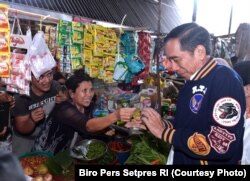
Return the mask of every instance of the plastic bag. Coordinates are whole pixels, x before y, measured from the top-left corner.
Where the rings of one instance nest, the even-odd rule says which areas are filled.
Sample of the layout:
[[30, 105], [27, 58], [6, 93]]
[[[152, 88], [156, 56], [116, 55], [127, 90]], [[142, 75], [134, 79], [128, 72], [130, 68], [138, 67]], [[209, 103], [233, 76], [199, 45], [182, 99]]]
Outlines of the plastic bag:
[[126, 63], [125, 62], [125, 61], [120, 54], [116, 54], [115, 61], [115, 65], [114, 69], [113, 80], [118, 81], [124, 81], [127, 73], [128, 73], [128, 67]]
[[34, 36], [32, 44], [30, 48], [30, 56], [31, 70], [36, 79], [39, 79], [40, 76], [51, 69], [56, 66], [56, 63], [48, 48], [48, 47], [45, 42], [44, 35], [45, 34], [41, 31], [40, 31]]
[[115, 66], [114, 71], [113, 79], [116, 81], [124, 81], [127, 73], [128, 73], [128, 68], [126, 63], [124, 62], [117, 62]]
[[24, 94], [29, 96], [30, 92], [30, 86], [31, 76], [31, 72], [29, 56], [29, 50], [32, 43], [32, 38], [31, 31], [28, 27], [28, 29], [25, 36], [22, 32], [18, 17], [15, 16], [14, 19], [11, 32], [10, 39], [10, 47], [12, 48], [11, 53], [10, 62], [11, 60], [11, 66], [10, 77], [8, 78], [4, 78], [3, 80], [6, 85], [7, 91], [15, 93]]
[[145, 69], [145, 65], [144, 63], [139, 56], [135, 55], [130, 55], [126, 57], [125, 60], [126, 63], [130, 72], [133, 74], [136, 74], [140, 72]]

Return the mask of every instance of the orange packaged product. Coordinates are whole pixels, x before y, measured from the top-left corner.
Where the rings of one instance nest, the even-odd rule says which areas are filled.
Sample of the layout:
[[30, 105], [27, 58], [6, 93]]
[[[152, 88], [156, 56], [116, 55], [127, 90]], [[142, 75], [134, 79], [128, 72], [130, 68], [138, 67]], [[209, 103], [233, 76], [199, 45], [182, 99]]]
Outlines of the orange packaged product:
[[0, 29], [7, 29], [9, 28], [8, 15], [8, 6], [6, 5], [0, 4]]
[[10, 54], [8, 53], [1, 53], [0, 56], [0, 77], [9, 77], [10, 73]]
[[0, 30], [0, 52], [10, 52], [10, 48], [9, 44], [10, 45], [9, 41], [10, 37], [9, 39], [9, 34], [8, 32], [4, 32]]

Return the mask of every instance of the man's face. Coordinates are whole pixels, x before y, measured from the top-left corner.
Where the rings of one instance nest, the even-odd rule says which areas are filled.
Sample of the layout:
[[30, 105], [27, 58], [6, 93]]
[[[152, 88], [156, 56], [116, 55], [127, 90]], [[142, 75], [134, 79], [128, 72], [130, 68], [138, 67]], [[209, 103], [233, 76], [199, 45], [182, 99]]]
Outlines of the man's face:
[[167, 70], [176, 72], [177, 73], [187, 80], [191, 78], [189, 77], [194, 74], [198, 69], [198, 61], [199, 63], [198, 57], [194, 56], [196, 55], [190, 52], [181, 50], [181, 46], [178, 39], [170, 39], [166, 44], [164, 48], [165, 48], [165, 52], [167, 57], [165, 64]]
[[53, 71], [51, 70], [49, 71], [48, 71], [41, 75], [38, 80], [33, 76], [32, 77], [32, 86], [33, 86], [38, 90], [42, 92], [46, 92], [50, 90], [52, 84], [53, 78]]

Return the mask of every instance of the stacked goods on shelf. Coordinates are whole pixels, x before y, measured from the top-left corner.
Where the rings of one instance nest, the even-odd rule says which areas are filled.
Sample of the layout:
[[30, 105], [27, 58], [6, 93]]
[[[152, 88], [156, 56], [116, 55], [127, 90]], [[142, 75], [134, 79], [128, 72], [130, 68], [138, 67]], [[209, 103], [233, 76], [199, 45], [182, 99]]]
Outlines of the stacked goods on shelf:
[[143, 89], [139, 92], [140, 98], [141, 107], [140, 108], [142, 109], [148, 107], [150, 107], [155, 108], [157, 105], [156, 95], [157, 93], [156, 87], [150, 87], [152, 88]]
[[105, 28], [101, 26], [88, 24], [84, 26], [84, 35], [83, 58], [83, 63], [85, 66], [85, 71], [92, 77], [101, 79], [108, 83], [112, 83], [113, 81], [113, 76], [115, 60], [115, 56], [117, 43], [117, 37], [115, 31], [109, 28]]
[[[86, 24], [88, 25], [84, 25], [84, 36], [83, 53], [83, 63], [85, 67], [85, 71], [92, 77], [94, 78], [98, 78], [99, 71], [98, 69], [99, 63], [102, 63], [102, 55], [100, 52], [102, 51], [98, 51], [100, 57], [93, 57], [94, 51], [94, 25], [90, 24]], [[97, 51], [95, 51], [95, 54], [97, 54]]]
[[57, 41], [59, 42], [56, 42], [60, 45], [69, 45], [71, 44], [70, 39], [71, 41], [72, 26], [72, 22], [67, 21], [63, 20], [59, 20], [58, 36], [58, 40]]
[[137, 50], [138, 46], [137, 48], [138, 38], [138, 34], [135, 32], [129, 31], [127, 31], [123, 33], [120, 38], [120, 53], [123, 57], [127, 57], [125, 56], [130, 55], [137, 54]]
[[[26, 35], [14, 34], [12, 30], [11, 36], [10, 45], [13, 50], [12, 49], [11, 56], [11, 73], [9, 78], [4, 80], [7, 85], [7, 90], [11, 92], [28, 95], [30, 95], [30, 90], [31, 72], [29, 52], [32, 41], [32, 37], [30, 29], [28, 29], [26, 33]], [[19, 21], [16, 17], [16, 22], [20, 22]], [[13, 27], [15, 26], [15, 22], [14, 20]]]
[[[29, 83], [31, 79], [31, 73], [28, 53], [27, 53], [30, 47], [32, 40], [31, 33], [29, 29], [26, 34], [27, 35], [22, 35], [22, 33], [19, 22], [19, 18], [15, 17], [13, 23], [11, 33], [10, 32], [8, 17], [8, 11], [7, 6], [0, 5], [0, 18], [0, 32], [1, 36], [0, 54], [1, 54], [0, 59], [0, 77], [6, 77], [1, 79], [6, 85], [6, 90], [10, 92], [18, 93], [22, 94], [29, 95], [30, 89]], [[17, 28], [19, 33], [14, 34], [15, 25]], [[14, 50], [10, 53], [10, 46]]]
[[58, 33], [57, 44], [56, 59], [59, 60], [59, 68], [61, 72], [70, 73], [71, 73], [71, 57], [70, 50], [71, 40], [72, 26], [72, 22], [61, 20], [59, 20], [58, 27]]
[[[124, 58], [126, 65], [128, 68], [128, 72], [122, 71], [125, 73], [120, 76], [126, 75], [124, 81], [127, 85], [128, 82], [131, 86], [138, 85], [138, 80], [143, 79], [145, 79], [148, 75], [149, 71], [149, 67], [151, 55], [150, 47], [151, 43], [151, 38], [149, 33], [141, 32], [140, 33], [128, 31], [124, 32], [121, 36], [120, 47], [120, 51], [122, 58]], [[116, 66], [117, 65], [121, 64], [121, 62], [117, 62]], [[115, 76], [114, 79], [118, 79]]]
[[45, 41], [48, 46], [49, 49], [53, 57], [55, 57], [56, 51], [56, 27], [54, 26], [47, 25], [46, 24], [44, 33], [45, 39]]
[[71, 60], [72, 68], [73, 70], [78, 69], [83, 67], [82, 60], [82, 54], [83, 38], [83, 24], [79, 22], [72, 22], [72, 36], [71, 43], [72, 41], [71, 48]]
[[113, 82], [113, 78], [115, 62], [115, 57], [117, 44], [118, 40], [116, 34], [114, 30], [107, 28], [105, 30], [104, 42], [105, 40], [104, 53], [104, 73], [103, 77], [105, 82], [111, 83]]
[[0, 77], [9, 77], [10, 75], [10, 30], [8, 18], [8, 6], [4, 5], [0, 5]]
[[145, 68], [140, 74], [133, 78], [132, 83], [132, 85], [137, 85], [139, 79], [144, 79], [148, 76], [149, 72], [150, 62], [150, 58], [151, 52], [150, 54], [151, 37], [149, 33], [143, 32], [139, 32], [138, 34], [139, 38], [138, 45], [138, 54], [143, 61], [145, 65]]
[[61, 72], [70, 73], [73, 71], [72, 70], [81, 68], [84, 66], [85, 70], [91, 77], [96, 78], [102, 79], [105, 83], [113, 83], [113, 74], [114, 70], [115, 58], [117, 43], [117, 39], [116, 32], [112, 29], [92, 24], [88, 24], [84, 25], [79, 22], [69, 22], [61, 20], [60, 19], [58, 29], [58, 42], [56, 58], [60, 61], [59, 66]]
[[[125, 59], [130, 56], [131, 57], [137, 54], [137, 50], [138, 34], [135, 32], [129, 31], [125, 31], [127, 32], [122, 33], [120, 37], [119, 50], [118, 55], [120, 56], [117, 61], [115, 67], [121, 69], [123, 69], [123, 73], [120, 75], [119, 75], [118, 79], [117, 78], [117, 76], [113, 76], [115, 80], [119, 79], [125, 82], [125, 83], [129, 83], [131, 82], [134, 75], [131, 73], [127, 63]], [[117, 69], [114, 71], [117, 72]]]

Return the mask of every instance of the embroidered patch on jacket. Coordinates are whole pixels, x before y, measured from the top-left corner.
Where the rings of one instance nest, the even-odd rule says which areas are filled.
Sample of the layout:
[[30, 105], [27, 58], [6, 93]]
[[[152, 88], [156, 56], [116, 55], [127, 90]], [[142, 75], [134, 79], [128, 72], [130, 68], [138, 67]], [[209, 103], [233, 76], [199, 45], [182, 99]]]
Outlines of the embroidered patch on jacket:
[[191, 98], [190, 103], [190, 108], [193, 113], [196, 113], [200, 110], [202, 101], [203, 99], [203, 95], [201, 94], [196, 94]]
[[229, 132], [225, 129], [219, 127], [211, 126], [211, 130], [208, 136], [209, 141], [211, 146], [217, 153], [222, 154], [226, 153], [228, 150], [231, 143], [236, 140], [235, 135], [235, 134]]
[[229, 97], [225, 97], [220, 99], [215, 103], [215, 105], [213, 109], [213, 117], [215, 121], [219, 124], [223, 126], [230, 127], [234, 126], [239, 122], [241, 113], [241, 109], [240, 104], [234, 99]]
[[210, 147], [210, 146], [206, 140], [206, 137], [203, 135], [196, 132], [196, 133], [193, 134], [193, 135], [188, 138], [188, 148], [193, 152], [198, 155], [205, 156], [209, 154], [211, 148]]

